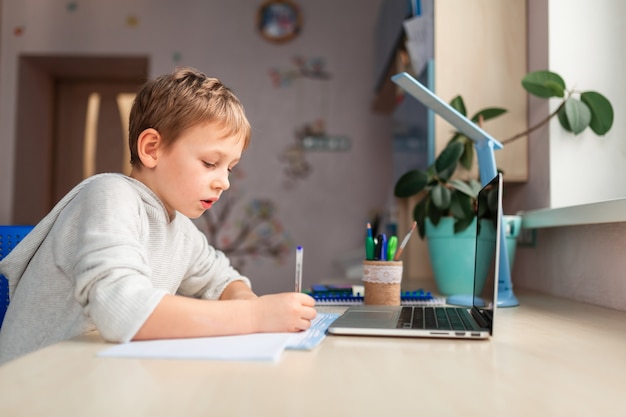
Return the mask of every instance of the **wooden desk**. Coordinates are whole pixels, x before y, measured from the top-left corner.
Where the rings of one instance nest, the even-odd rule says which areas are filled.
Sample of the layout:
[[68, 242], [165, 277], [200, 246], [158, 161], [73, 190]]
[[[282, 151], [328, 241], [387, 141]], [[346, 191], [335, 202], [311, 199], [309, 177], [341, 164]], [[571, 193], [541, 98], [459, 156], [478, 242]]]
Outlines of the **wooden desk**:
[[286, 351], [278, 363], [115, 359], [95, 357], [96, 352], [109, 347], [95, 333], [49, 347], [0, 367], [0, 416], [152, 416], [357, 416], [536, 416], [624, 416], [623, 398], [626, 393], [626, 313], [534, 294], [521, 293], [521, 307], [497, 310], [495, 337], [489, 341], [466, 341], [330, 336], [314, 351]]

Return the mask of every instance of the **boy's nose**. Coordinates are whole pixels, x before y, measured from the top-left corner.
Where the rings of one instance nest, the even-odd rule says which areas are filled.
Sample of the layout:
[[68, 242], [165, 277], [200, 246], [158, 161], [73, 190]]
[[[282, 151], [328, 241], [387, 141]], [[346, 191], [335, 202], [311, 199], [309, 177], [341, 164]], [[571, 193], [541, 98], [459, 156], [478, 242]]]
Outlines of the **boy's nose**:
[[228, 171], [226, 171], [226, 173], [219, 176], [214, 182], [213, 186], [223, 191], [228, 189], [230, 188], [229, 175]]

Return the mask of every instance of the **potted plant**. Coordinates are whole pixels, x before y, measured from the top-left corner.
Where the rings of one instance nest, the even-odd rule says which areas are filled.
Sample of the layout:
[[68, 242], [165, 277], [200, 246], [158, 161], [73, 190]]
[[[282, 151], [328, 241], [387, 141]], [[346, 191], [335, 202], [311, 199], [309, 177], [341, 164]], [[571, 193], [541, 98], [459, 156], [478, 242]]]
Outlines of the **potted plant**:
[[[438, 289], [442, 295], [463, 294], [472, 293], [472, 289], [468, 288], [473, 278], [462, 271], [473, 271], [473, 248], [476, 216], [475, 211], [476, 197], [482, 185], [475, 179], [464, 180], [453, 177], [459, 165], [461, 157], [465, 151], [465, 145], [459, 141], [450, 141], [433, 163], [426, 171], [412, 170], [400, 177], [394, 188], [395, 197], [404, 198], [419, 195], [418, 201], [413, 209], [413, 217], [417, 224], [418, 232], [421, 238], [427, 237], [430, 259]], [[454, 261], [447, 261], [448, 257], [452, 257]]]
[[[431, 166], [424, 170], [411, 170], [400, 177], [394, 187], [394, 196], [401, 198], [418, 197], [412, 213], [422, 239], [427, 238], [431, 263], [439, 291], [444, 295], [472, 293], [467, 283], [471, 283], [471, 276], [458, 280], [459, 276], [473, 272], [473, 247], [476, 216], [475, 211], [476, 197], [482, 185], [475, 179], [461, 179], [455, 174], [460, 167], [466, 170], [471, 170], [474, 158], [474, 143], [461, 133], [456, 132]], [[557, 73], [546, 71], [537, 71], [527, 74], [522, 80], [522, 86], [530, 94], [544, 98], [559, 97], [563, 99], [558, 108], [540, 123], [502, 142], [509, 143], [526, 135], [556, 117], [563, 128], [577, 135], [589, 126], [598, 136], [609, 132], [613, 122], [613, 110], [609, 101], [601, 94], [593, 91], [581, 92], [567, 89], [563, 80]], [[505, 114], [507, 110], [492, 106], [478, 112], [469, 119], [478, 124]], [[449, 104], [462, 114], [467, 115], [465, 104], [461, 96], [457, 96]], [[458, 279], [452, 279], [444, 276], [448, 273]]]

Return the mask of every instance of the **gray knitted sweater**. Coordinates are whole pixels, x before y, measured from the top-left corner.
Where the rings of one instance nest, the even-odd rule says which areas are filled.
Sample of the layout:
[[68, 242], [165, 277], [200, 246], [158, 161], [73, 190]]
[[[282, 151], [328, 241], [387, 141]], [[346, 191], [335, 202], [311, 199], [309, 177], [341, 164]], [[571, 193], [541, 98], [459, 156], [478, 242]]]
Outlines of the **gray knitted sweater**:
[[0, 264], [0, 271], [9, 281], [10, 304], [0, 332], [0, 363], [4, 362], [51, 344], [97, 329], [106, 340], [114, 342], [127, 342], [134, 336], [165, 294], [178, 294], [196, 298], [217, 299], [230, 281], [241, 280], [250, 285], [249, 280], [234, 269], [224, 254], [209, 245], [206, 238], [188, 218], [178, 212], [171, 222], [164, 206], [155, 194], [142, 183], [121, 174], [100, 174], [83, 181], [67, 194]]

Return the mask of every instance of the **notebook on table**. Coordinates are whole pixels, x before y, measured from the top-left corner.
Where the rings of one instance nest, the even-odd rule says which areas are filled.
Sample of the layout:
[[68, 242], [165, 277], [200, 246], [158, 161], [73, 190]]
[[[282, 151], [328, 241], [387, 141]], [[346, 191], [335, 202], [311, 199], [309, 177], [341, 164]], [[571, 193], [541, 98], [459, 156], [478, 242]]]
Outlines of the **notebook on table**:
[[482, 188], [478, 195], [477, 214], [473, 278], [474, 282], [474, 294], [468, 294], [464, 297], [454, 297], [459, 300], [466, 300], [467, 306], [371, 306], [367, 305], [351, 306], [327, 328], [330, 334], [345, 335], [417, 337], [436, 337], [474, 339], [485, 339], [492, 336], [497, 302], [498, 270], [501, 238], [500, 240], [502, 201], [502, 176], [499, 174]]

